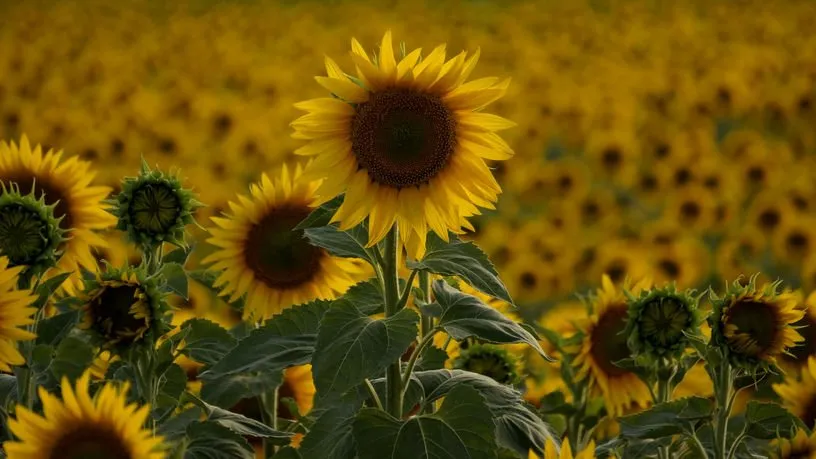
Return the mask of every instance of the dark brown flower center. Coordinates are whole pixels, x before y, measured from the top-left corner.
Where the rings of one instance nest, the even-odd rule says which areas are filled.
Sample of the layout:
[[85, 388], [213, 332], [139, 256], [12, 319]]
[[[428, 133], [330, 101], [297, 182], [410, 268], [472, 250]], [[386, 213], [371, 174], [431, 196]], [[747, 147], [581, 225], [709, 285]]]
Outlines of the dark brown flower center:
[[760, 301], [742, 300], [733, 304], [727, 311], [725, 319], [726, 325], [733, 325], [737, 327], [736, 334], [749, 337], [748, 343], [739, 342], [734, 338], [728, 339], [732, 349], [739, 353], [752, 357], [759, 357], [768, 351], [777, 340], [779, 325], [779, 319], [772, 305]]
[[49, 455], [49, 459], [132, 459], [135, 457], [125, 442], [114, 432], [102, 426], [89, 426], [85, 425], [78, 427], [59, 438], [53, 447]]
[[625, 303], [612, 305], [600, 315], [597, 323], [591, 332], [591, 352], [593, 359], [605, 374], [612, 377], [618, 377], [631, 373], [628, 371], [613, 364], [630, 356], [626, 335], [622, 333], [626, 326], [627, 318], [627, 308]]
[[324, 255], [323, 250], [310, 244], [301, 230], [291, 231], [294, 227], [310, 214], [310, 209], [306, 206], [293, 205], [272, 209], [249, 233], [244, 251], [245, 261], [257, 278], [272, 289], [284, 289], [295, 288], [313, 279], [320, 269], [320, 262]]
[[357, 106], [356, 115], [352, 122], [352, 148], [360, 168], [365, 169], [372, 180], [380, 184], [395, 188], [415, 186], [428, 182], [445, 167], [456, 146], [456, 120], [453, 114], [438, 96], [401, 89], [394, 89], [371, 94], [369, 101]]
[[19, 189], [22, 194], [27, 194], [33, 190], [35, 198], [43, 197], [44, 201], [47, 205], [56, 205], [54, 209], [54, 217], [58, 219], [63, 217], [59, 224], [60, 228], [66, 230], [72, 228], [73, 220], [69, 203], [62, 189], [41, 177], [35, 177], [24, 171], [20, 171], [9, 175], [0, 176], [0, 180], [6, 184], [15, 183], [19, 186]]
[[138, 301], [135, 295], [139, 292], [139, 288], [132, 285], [123, 285], [119, 286], [103, 286], [103, 291], [90, 302], [90, 312], [94, 329], [109, 342], [126, 344], [135, 342], [142, 332], [149, 328], [150, 317], [137, 318], [131, 310], [132, 306]]

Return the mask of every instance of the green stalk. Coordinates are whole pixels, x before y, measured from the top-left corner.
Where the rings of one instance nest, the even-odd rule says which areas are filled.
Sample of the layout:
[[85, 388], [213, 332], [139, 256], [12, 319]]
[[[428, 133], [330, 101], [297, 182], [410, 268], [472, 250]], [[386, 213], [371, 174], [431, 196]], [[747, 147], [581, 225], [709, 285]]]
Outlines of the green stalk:
[[[262, 412], [265, 413], [265, 423], [275, 430], [278, 430], [278, 421], [279, 387], [281, 386], [276, 386], [275, 389], [261, 396], [262, 408], [263, 406]], [[263, 441], [263, 446], [264, 456], [268, 459], [272, 458], [278, 449], [265, 438]]]
[[[671, 390], [672, 382], [675, 372], [673, 371], [667, 376], [666, 371], [656, 370], [657, 390], [655, 403], [665, 403], [670, 401], [671, 397]], [[670, 446], [665, 446], [658, 449], [658, 457], [661, 459], [671, 459]]]
[[[426, 303], [431, 303], [431, 272], [423, 271], [419, 275], [419, 287], [423, 293], [423, 297], [422, 300]], [[433, 329], [433, 317], [423, 315], [421, 318], [420, 329], [420, 333], [423, 338]]]
[[[395, 224], [384, 239], [383, 262], [383, 283], [385, 306], [385, 318], [391, 317], [399, 312], [399, 288], [398, 243], [399, 237], [398, 228]], [[386, 373], [386, 409], [390, 414], [398, 419], [402, 419], [402, 398], [401, 365], [399, 358], [388, 367]]]
[[733, 371], [730, 364], [724, 363], [716, 373], [715, 388], [715, 394], [717, 405], [716, 410], [714, 438], [714, 459], [726, 459], [728, 452], [727, 441], [728, 421], [732, 407], [733, 377]]

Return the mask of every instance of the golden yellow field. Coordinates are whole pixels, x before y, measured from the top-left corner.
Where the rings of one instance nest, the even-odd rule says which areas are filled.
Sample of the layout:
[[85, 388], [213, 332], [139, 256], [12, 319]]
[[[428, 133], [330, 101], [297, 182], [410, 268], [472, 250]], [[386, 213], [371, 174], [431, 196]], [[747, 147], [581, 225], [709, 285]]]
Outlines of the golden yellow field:
[[[44, 194], [70, 241], [58, 262], [41, 264], [41, 271], [13, 271], [13, 285], [1, 257], [0, 286], [35, 292], [57, 272], [74, 272], [47, 305], [39, 304], [38, 323], [78, 309], [89, 315], [111, 285], [148, 285], [156, 274], [172, 311], [152, 332], [130, 330], [109, 344], [122, 315], [109, 322], [102, 343], [77, 337], [97, 318], [77, 318], [77, 329], [67, 335], [81, 341], [94, 356], [74, 371], [49, 363], [59, 361], [59, 341], [15, 344], [26, 339], [6, 330], [37, 332], [37, 326], [4, 311], [0, 292], [0, 425], [15, 416], [14, 404], [38, 411], [37, 385], [55, 392], [65, 374], [73, 382], [92, 366], [93, 380], [130, 380], [138, 388], [152, 379], [108, 370], [119, 361], [130, 361], [120, 344], [156, 333], [152, 354], [161, 343], [205, 335], [224, 350], [216, 357], [189, 352], [172, 355], [167, 364], [185, 370], [178, 391], [130, 400], [161, 407], [165, 395], [176, 402], [124, 437], [140, 447], [125, 448], [115, 458], [158, 459], [150, 435], [164, 435], [167, 457], [208, 458], [195, 448], [179, 447], [210, 437], [238, 437], [234, 446], [200, 447], [221, 450], [220, 457], [246, 457], [248, 437], [260, 457], [816, 457], [816, 1], [0, 1], [0, 196], [13, 194], [12, 182]], [[296, 305], [340, 296], [355, 283], [376, 275], [386, 305], [369, 311], [374, 322], [397, 318], [402, 307], [418, 313], [420, 337], [392, 357], [409, 365], [403, 386], [428, 348], [443, 352], [438, 370], [472, 371], [516, 389], [555, 434], [482, 450], [465, 442], [438, 455], [362, 447], [360, 438], [379, 438], [373, 430], [356, 436], [357, 451], [337, 451], [314, 427], [321, 412], [309, 362], [317, 367], [322, 342], [316, 327], [315, 360], [293, 359], [275, 368], [283, 380], [239, 396], [197, 396], [232, 348], [264, 320]], [[383, 35], [391, 30], [397, 63], [420, 47], [425, 58], [441, 43], [448, 44], [443, 76], [465, 68], [464, 58], [480, 51], [468, 81], [487, 77], [512, 78], [487, 111], [515, 123], [479, 118], [498, 132], [515, 155], [484, 154], [452, 174], [448, 191], [418, 198], [417, 211], [401, 197], [366, 198], [354, 185], [339, 190], [361, 207], [328, 208], [345, 232], [365, 218], [370, 231], [352, 255], [339, 255], [332, 245], [290, 237], [294, 225], [338, 193], [345, 162], [326, 153], [309, 156], [294, 153], [336, 131], [338, 113], [295, 103], [330, 95], [314, 78], [335, 68], [324, 60], [328, 55], [362, 87], [376, 86], [376, 70], [388, 71]], [[133, 195], [142, 163], [180, 178], [172, 190], [193, 190], [174, 202], [187, 204], [197, 224], [185, 220], [174, 236], [149, 242], [129, 229], [140, 221], [126, 220], [101, 201], [110, 197], [121, 210], [139, 203]], [[442, 284], [431, 280], [456, 276], [452, 283], [521, 329], [523, 321], [537, 330], [541, 353], [517, 334], [499, 339], [444, 328], [444, 320], [424, 309], [441, 301]], [[509, 296], [473, 281], [456, 268], [418, 267], [444, 232], [473, 242], [486, 252]], [[233, 421], [244, 429], [167, 431], [186, 404], [219, 406], [245, 416]], [[230, 272], [238, 227], [279, 231], [242, 272]], [[0, 215], [0, 256], [9, 255], [9, 274], [31, 240]], [[400, 362], [358, 378], [373, 393], [391, 384]], [[655, 405], [695, 399], [663, 417], [619, 419]], [[0, 438], [35, 445], [37, 436], [59, 430], [0, 429]], [[161, 243], [185, 240], [196, 248], [188, 258], [167, 261]], [[57, 442], [39, 449], [6, 449], [9, 458], [56, 458]], [[46, 150], [64, 151], [54, 163], [66, 164], [35, 180], [19, 175], [47, 163]], [[417, 402], [419, 417], [446, 413], [439, 401]], [[180, 327], [187, 319], [208, 318], [219, 331]], [[477, 174], [484, 163], [502, 191], [494, 206], [488, 178]], [[36, 351], [47, 354], [52, 379], [42, 379]], [[416, 283], [396, 310], [400, 278]], [[130, 308], [128, 320], [151, 322], [151, 313]], [[163, 269], [178, 260], [183, 295], [170, 279], [179, 274]], [[11, 398], [3, 387], [29, 387], [30, 394]], [[407, 251], [388, 261], [388, 239]], [[373, 60], [363, 62], [350, 39], [356, 38]], [[654, 434], [661, 422], [693, 425]], [[129, 264], [147, 269], [139, 275], [113, 269]], [[349, 181], [374, 168], [355, 163]], [[145, 287], [139, 304], [150, 312], [151, 290]], [[321, 273], [305, 280], [301, 272], [321, 263]], [[647, 314], [644, 309], [661, 294], [659, 311]], [[309, 171], [325, 168], [322, 189]], [[279, 348], [254, 347], [258, 360]], [[416, 413], [388, 410], [398, 421]], [[163, 214], [145, 225], [164, 226]], [[314, 419], [298, 421], [316, 405]], [[271, 369], [252, 367], [254, 378]], [[42, 145], [42, 153], [18, 153]]]

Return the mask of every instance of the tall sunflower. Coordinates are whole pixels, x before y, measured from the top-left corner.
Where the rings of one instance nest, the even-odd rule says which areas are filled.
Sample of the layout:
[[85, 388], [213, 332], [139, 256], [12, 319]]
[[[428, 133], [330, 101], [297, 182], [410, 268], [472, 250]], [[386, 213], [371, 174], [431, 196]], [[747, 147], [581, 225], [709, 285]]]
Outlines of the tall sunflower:
[[806, 366], [803, 366], [800, 373], [796, 373], [788, 374], [784, 383], [774, 384], [773, 388], [777, 394], [781, 397], [783, 406], [792, 413], [797, 416], [811, 429], [816, 425], [816, 357], [810, 357]]
[[756, 284], [756, 278], [752, 278], [745, 286], [737, 280], [722, 298], [715, 298], [713, 302], [713, 313], [708, 319], [712, 329], [712, 342], [720, 347], [733, 365], [751, 371], [767, 369], [776, 364], [775, 360], [804, 339], [792, 325], [804, 317], [805, 312], [797, 308], [797, 297], [791, 292], [777, 293], [779, 283], [769, 283], [758, 288]]
[[244, 317], [258, 320], [268, 318], [286, 308], [318, 298], [332, 298], [352, 285], [363, 269], [357, 261], [330, 256], [325, 250], [309, 244], [301, 230], [293, 231], [294, 227], [313, 211], [314, 192], [319, 183], [304, 180], [302, 170], [299, 164], [292, 173], [285, 165], [273, 182], [264, 174], [260, 182], [250, 187], [251, 197], [240, 195], [237, 202], [229, 202], [233, 215], [211, 218], [216, 226], [209, 230], [212, 237], [206, 240], [218, 249], [202, 261], [206, 264], [212, 264], [211, 269], [222, 272], [214, 284], [225, 295], [230, 295], [230, 302], [235, 301], [243, 295], [247, 295]]
[[582, 450], [576, 454], [573, 453], [568, 439], [564, 439], [559, 450], [555, 444], [550, 439], [546, 442], [545, 447], [544, 456], [540, 458], [539, 456], [532, 451], [529, 452], [528, 459], [594, 459], [596, 458], [594, 441], [590, 441], [588, 445]]
[[816, 459], [816, 433], [809, 434], [803, 429], [798, 429], [796, 435], [791, 439], [779, 438], [773, 441], [771, 446], [772, 459]]
[[9, 419], [8, 426], [18, 440], [4, 443], [3, 447], [9, 459], [48, 459], [58, 457], [64, 459], [163, 459], [167, 455], [162, 449], [162, 438], [153, 436], [151, 432], [143, 427], [150, 413], [150, 407], [131, 404], [127, 402], [128, 382], [121, 389], [109, 383], [100, 389], [93, 397], [89, 394], [90, 372], [86, 372], [76, 383], [76, 388], [72, 387], [67, 377], [62, 380], [62, 401], [41, 387], [39, 392], [44, 411], [43, 416], [18, 405], [16, 409], [16, 419]]
[[104, 246], [106, 242], [94, 232], [115, 225], [116, 219], [104, 210], [100, 203], [112, 189], [108, 187], [91, 185], [96, 173], [90, 169], [90, 163], [73, 157], [63, 160], [62, 151], [56, 153], [51, 150], [44, 153], [39, 144], [32, 149], [27, 136], [22, 136], [20, 144], [0, 142], [0, 182], [17, 184], [24, 194], [33, 190], [36, 198], [43, 197], [46, 204], [55, 206], [54, 211], [55, 218], [60, 219], [60, 227], [64, 230], [70, 230], [69, 237], [60, 249], [64, 252], [57, 265], [59, 271], [75, 273], [63, 286], [67, 292], [74, 293], [81, 284], [80, 267], [90, 271], [97, 271], [97, 263], [92, 253], [92, 248]]
[[[634, 405], [645, 406], [651, 399], [649, 389], [634, 372], [615, 366], [615, 362], [630, 357], [630, 351], [627, 345], [627, 336], [622, 333], [627, 326], [628, 304], [623, 290], [616, 287], [608, 276], [604, 275], [602, 279], [602, 286], [591, 298], [592, 313], [588, 319], [584, 319], [579, 327], [584, 336], [580, 349], [573, 362], [578, 371], [576, 376], [578, 380], [588, 379], [590, 388], [593, 393], [603, 397], [608, 412], [613, 416], [621, 415], [626, 408]], [[622, 288], [638, 296], [648, 285], [649, 281], [641, 281], [632, 285], [627, 281]]]
[[18, 276], [24, 267], [9, 267], [9, 260], [5, 257], [0, 257], [0, 371], [11, 372], [10, 365], [21, 365], [26, 362], [16, 347], [16, 341], [31, 340], [37, 336], [21, 328], [34, 322], [32, 316], [37, 310], [30, 305], [37, 299], [29, 290], [16, 290]]
[[345, 200], [332, 219], [345, 231], [369, 218], [369, 244], [374, 245], [383, 238], [395, 222], [400, 226], [401, 236], [412, 255], [419, 256], [424, 252], [426, 235], [429, 228], [446, 241], [450, 230], [456, 232], [471, 228], [465, 218], [479, 213], [479, 207], [492, 209], [501, 189], [484, 160], [508, 160], [514, 152], [496, 132], [515, 126], [513, 122], [480, 110], [505, 95], [510, 80], [491, 77], [465, 82], [479, 59], [479, 50], [470, 56], [464, 51], [446, 61], [446, 45], [440, 45], [422, 60], [420, 48], [406, 53], [397, 62], [390, 31], [384, 34], [378, 55], [370, 56], [354, 38], [351, 55], [357, 71], [356, 77], [345, 74], [331, 58], [326, 58], [327, 77], [316, 77], [318, 83], [332, 93], [334, 97], [309, 100], [294, 106], [309, 113], [292, 123], [295, 138], [310, 140], [309, 144], [297, 150], [296, 154], [316, 156], [305, 173], [311, 178], [325, 178], [316, 192], [322, 201], [345, 192]]

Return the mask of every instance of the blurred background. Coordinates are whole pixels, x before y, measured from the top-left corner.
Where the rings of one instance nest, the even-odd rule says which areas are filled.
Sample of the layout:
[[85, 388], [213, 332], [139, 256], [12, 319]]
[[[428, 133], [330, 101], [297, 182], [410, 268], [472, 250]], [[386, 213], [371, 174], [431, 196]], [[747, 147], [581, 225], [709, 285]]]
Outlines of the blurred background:
[[674, 279], [682, 287], [704, 287], [761, 271], [765, 278], [783, 278], [791, 288], [816, 289], [816, 34], [813, 28], [816, 2], [806, 1], [443, 1], [172, 1], [0, 1], [0, 138], [13, 141], [26, 134], [31, 140], [93, 162], [101, 182], [117, 188], [121, 177], [136, 174], [141, 156], [163, 168], [177, 168], [208, 206], [197, 219], [204, 225], [263, 172], [297, 160], [291, 153], [301, 142], [290, 138], [295, 102], [324, 94], [311, 77], [324, 74], [323, 55], [331, 55], [349, 69], [348, 45], [352, 35], [373, 51], [386, 28], [410, 48], [447, 43], [449, 52], [481, 47], [482, 58], [473, 76], [512, 76], [511, 92], [491, 110], [520, 124], [505, 135], [518, 157], [496, 166], [495, 172], [505, 190], [497, 210], [479, 217], [473, 238], [489, 253], [528, 320], [547, 308], [599, 283], [604, 271], [614, 280], [648, 275], [659, 281]]

